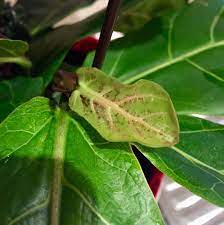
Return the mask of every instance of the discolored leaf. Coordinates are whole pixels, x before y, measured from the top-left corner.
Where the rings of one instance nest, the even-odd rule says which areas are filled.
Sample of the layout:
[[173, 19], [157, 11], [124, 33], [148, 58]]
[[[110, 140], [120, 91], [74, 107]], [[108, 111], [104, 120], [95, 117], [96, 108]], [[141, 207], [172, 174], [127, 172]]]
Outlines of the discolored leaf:
[[31, 62], [23, 56], [28, 49], [28, 45], [26, 42], [18, 40], [0, 39], [0, 64], [3, 63], [15, 63], [25, 67], [31, 67]]
[[178, 142], [179, 128], [175, 112], [171, 101], [167, 93], [157, 84], [149, 81], [141, 80], [132, 85], [124, 85], [114, 79], [107, 76], [102, 72], [94, 68], [82, 68], [77, 71], [79, 78], [79, 85], [78, 89], [74, 91], [69, 101], [70, 108], [86, 119], [105, 139], [114, 142], [128, 141], [137, 142], [152, 147], [172, 146]]
[[59, 108], [53, 109], [49, 106], [49, 99], [39, 97], [33, 99], [19, 107], [4, 120], [0, 125], [0, 211], [1, 225], [9, 225], [22, 224], [31, 225], [35, 224], [42, 225], [54, 225], [58, 224], [65, 225], [104, 225], [122, 225], [126, 224], [157, 225], [164, 225], [161, 215], [135, 156], [126, 143], [108, 143], [97, 134], [94, 130], [87, 126], [85, 131], [83, 124]]

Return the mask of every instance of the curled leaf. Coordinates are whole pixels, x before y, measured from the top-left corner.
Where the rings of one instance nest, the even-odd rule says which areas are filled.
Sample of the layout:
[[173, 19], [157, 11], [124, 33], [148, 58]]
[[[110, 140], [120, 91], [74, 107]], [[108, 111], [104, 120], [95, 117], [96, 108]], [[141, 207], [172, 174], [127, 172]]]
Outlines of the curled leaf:
[[105, 74], [99, 70], [94, 68], [82, 68], [77, 71], [79, 78], [79, 88], [72, 93], [69, 102], [70, 108], [84, 118], [107, 140], [113, 142], [137, 142], [150, 147], [159, 147], [172, 146], [178, 142], [179, 128], [177, 117], [172, 103], [167, 92], [154, 82], [144, 80], [140, 80], [134, 84], [130, 85], [123, 84]]

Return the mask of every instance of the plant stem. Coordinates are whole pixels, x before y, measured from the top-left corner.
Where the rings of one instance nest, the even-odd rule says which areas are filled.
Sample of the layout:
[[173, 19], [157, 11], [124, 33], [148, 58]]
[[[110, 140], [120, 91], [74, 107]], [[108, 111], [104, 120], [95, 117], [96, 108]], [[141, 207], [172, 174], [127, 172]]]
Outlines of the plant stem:
[[121, 4], [121, 0], [109, 0], [109, 1], [106, 12], [104, 24], [103, 24], [100, 36], [99, 42], [97, 47], [95, 56], [93, 64], [93, 67], [95, 67], [99, 69], [101, 68], [104, 60], [105, 58], [107, 48], [108, 49], [113, 31], [113, 28], [118, 16], [119, 9]]

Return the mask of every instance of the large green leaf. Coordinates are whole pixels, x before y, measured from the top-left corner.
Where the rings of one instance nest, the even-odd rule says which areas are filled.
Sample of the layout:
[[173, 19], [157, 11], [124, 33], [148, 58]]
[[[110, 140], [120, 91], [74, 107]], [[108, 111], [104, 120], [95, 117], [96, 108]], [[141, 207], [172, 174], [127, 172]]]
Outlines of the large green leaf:
[[125, 85], [112, 78], [111, 78], [96, 68], [81, 68], [76, 72], [78, 75], [78, 87], [72, 94], [69, 101], [70, 108], [88, 121], [106, 140], [114, 142], [137, 142], [150, 147], [162, 147], [173, 146], [178, 142], [179, 134], [179, 125], [174, 108], [168, 94], [158, 85], [156, 83], [145, 80], [140, 80], [136, 83], [132, 85]]
[[128, 225], [132, 224], [151, 225], [164, 225], [161, 217], [136, 158], [129, 148], [128, 144], [106, 142], [93, 130], [74, 119], [65, 112], [59, 109], [51, 109], [46, 98], [35, 98], [16, 109], [0, 126], [0, 194], [1, 198], [0, 205], [0, 211], [1, 225], [27, 224], [50, 225], [64, 224], [69, 225], [83, 224], [94, 225], [104, 224], [109, 225]]
[[94, 1], [90, 0], [68, 0], [64, 1], [58, 0], [31, 0], [33, 1], [27, 0], [18, 0], [15, 7], [16, 7], [16, 11], [20, 12], [22, 7], [24, 14], [24, 22], [31, 34], [34, 35], [47, 28], [51, 27], [57, 22], [64, 18], [64, 17], [68, 15], [78, 8], [91, 3]]
[[147, 158], [158, 168], [165, 173], [173, 178], [174, 180], [183, 185], [193, 192], [201, 196], [209, 201], [222, 207], [224, 207], [224, 126], [218, 125], [208, 121], [196, 118], [192, 118], [187, 116], [181, 116], [180, 119], [181, 133], [180, 138], [180, 142], [177, 146], [169, 148], [153, 149], [146, 148], [143, 146], [137, 146]]
[[19, 77], [9, 80], [5, 80], [0, 82], [0, 121], [1, 121], [11, 112], [18, 106], [36, 96], [38, 96], [42, 94], [43, 90], [43, 82], [42, 78], [34, 78]]
[[[223, 59], [224, 55], [224, 21], [223, 12], [224, 4], [222, 0], [210, 0], [207, 5], [197, 2], [185, 7], [177, 13], [157, 19], [151, 22], [138, 32], [127, 36], [114, 42], [107, 54], [107, 57], [102, 70], [107, 73], [118, 78], [125, 83], [131, 83], [142, 78], [149, 79], [158, 83], [165, 88], [170, 95], [178, 114], [191, 114], [224, 115], [224, 103], [223, 99], [224, 93], [224, 63]], [[92, 57], [90, 57], [86, 65], [90, 65], [92, 61]]]
[[15, 40], [3, 39], [0, 38], [0, 64], [3, 63], [15, 63], [25, 67], [29, 67], [31, 66], [31, 62], [23, 56], [28, 49], [28, 44], [25, 42], [19, 40]]

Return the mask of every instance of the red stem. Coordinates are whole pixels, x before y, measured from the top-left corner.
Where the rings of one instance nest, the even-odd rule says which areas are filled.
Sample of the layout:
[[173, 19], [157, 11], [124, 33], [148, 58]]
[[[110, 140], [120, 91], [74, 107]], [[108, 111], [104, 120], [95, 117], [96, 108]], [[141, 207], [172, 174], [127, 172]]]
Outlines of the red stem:
[[103, 24], [99, 41], [96, 51], [95, 57], [93, 63], [93, 67], [99, 68], [100, 69], [101, 68], [106, 55], [106, 50], [108, 49], [113, 31], [114, 25], [117, 19], [119, 10], [121, 4], [121, 0], [109, 0], [109, 2], [107, 8], [104, 24]]

